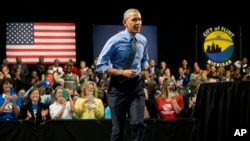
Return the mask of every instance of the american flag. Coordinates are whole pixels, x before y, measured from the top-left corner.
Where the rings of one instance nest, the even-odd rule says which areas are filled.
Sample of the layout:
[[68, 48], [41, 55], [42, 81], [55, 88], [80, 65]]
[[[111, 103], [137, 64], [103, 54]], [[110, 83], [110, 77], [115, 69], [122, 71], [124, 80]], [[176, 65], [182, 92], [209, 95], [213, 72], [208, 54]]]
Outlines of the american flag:
[[75, 28], [75, 23], [61, 23], [35, 22], [34, 23], [30, 22], [10, 22], [6, 24], [6, 57], [10, 65], [16, 63], [16, 57], [19, 56], [22, 58], [22, 62], [26, 64], [33, 64], [39, 61], [38, 60], [39, 56], [44, 55], [44, 62], [47, 63], [52, 64], [54, 60], [58, 58], [60, 61], [60, 63], [66, 63], [70, 59], [76, 62], [76, 51]]

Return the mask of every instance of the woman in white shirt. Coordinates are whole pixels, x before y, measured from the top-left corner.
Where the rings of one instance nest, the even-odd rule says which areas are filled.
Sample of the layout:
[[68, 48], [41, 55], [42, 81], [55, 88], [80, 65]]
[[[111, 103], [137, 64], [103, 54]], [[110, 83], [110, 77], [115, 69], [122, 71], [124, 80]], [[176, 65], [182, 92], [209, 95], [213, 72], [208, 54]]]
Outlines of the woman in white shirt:
[[73, 95], [73, 91], [68, 89], [65, 89], [61, 86], [56, 87], [54, 94], [55, 98], [55, 99], [54, 103], [49, 106], [50, 116], [52, 120], [61, 119], [72, 119], [72, 118], [74, 111], [74, 103], [72, 99], [71, 95]]

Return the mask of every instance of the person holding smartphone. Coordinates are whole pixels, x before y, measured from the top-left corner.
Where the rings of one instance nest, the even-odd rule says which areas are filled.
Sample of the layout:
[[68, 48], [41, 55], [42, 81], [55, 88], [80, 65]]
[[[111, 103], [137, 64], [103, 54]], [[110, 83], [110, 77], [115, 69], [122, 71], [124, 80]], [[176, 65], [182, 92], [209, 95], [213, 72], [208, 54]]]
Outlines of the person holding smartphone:
[[183, 96], [179, 94], [177, 88], [178, 88], [177, 85], [174, 80], [171, 79], [164, 84], [162, 88], [162, 94], [156, 98], [156, 109], [158, 113], [159, 117], [159, 119], [164, 120], [173, 120], [181, 117], [181, 113], [184, 109], [184, 105]]
[[61, 86], [57, 86], [55, 89], [54, 95], [55, 99], [54, 103], [52, 103], [49, 107], [50, 115], [51, 119], [57, 120], [60, 119], [71, 119], [73, 118], [73, 114], [75, 110], [74, 105], [73, 98], [72, 100], [73, 90], [65, 89]]
[[79, 118], [80, 119], [103, 119], [104, 117], [104, 106], [102, 101], [99, 97], [98, 99], [98, 89], [96, 83], [92, 81], [85, 81], [81, 86], [81, 97], [78, 98], [75, 103], [75, 113]]
[[20, 107], [22, 106], [22, 102], [21, 98], [17, 96], [13, 88], [14, 86], [14, 81], [10, 78], [7, 77], [3, 78], [0, 84], [0, 91], [1, 89], [0, 96], [0, 120], [16, 120], [20, 113]]

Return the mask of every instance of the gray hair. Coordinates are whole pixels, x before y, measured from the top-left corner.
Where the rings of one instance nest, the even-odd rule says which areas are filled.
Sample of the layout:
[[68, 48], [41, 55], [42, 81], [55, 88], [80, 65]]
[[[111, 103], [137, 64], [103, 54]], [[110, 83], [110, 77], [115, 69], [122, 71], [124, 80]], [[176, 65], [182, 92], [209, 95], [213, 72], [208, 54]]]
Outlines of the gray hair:
[[130, 13], [133, 12], [140, 13], [140, 11], [139, 10], [134, 8], [129, 8], [131, 9], [128, 9], [124, 12], [123, 19], [127, 19], [128, 18]]

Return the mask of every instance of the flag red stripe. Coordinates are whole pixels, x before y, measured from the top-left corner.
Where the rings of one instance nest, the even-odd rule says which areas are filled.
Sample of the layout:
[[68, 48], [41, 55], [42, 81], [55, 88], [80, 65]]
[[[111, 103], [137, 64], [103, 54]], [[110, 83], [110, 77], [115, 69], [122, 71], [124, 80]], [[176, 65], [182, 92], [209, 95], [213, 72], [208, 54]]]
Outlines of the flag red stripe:
[[75, 39], [75, 37], [73, 36], [33, 36], [37, 39]]
[[[31, 62], [27, 61], [24, 63], [28, 65], [32, 65], [35, 63], [33, 62], [29, 61]], [[60, 61], [60, 65], [64, 65], [67, 64], [67, 61]], [[53, 65], [53, 61], [51, 62], [46, 62], [45, 60], [44, 64], [49, 65], [47, 64]], [[16, 62], [9, 62], [7, 63], [11, 65], [16, 64]], [[36, 62], [38, 62], [37, 60]]]
[[52, 29], [54, 30], [50, 29], [42, 29], [44, 30], [40, 29], [34, 29], [34, 32], [56, 32], [69, 33], [73, 33], [76, 31], [74, 30], [66, 30]]
[[[75, 55], [52, 55], [48, 56], [44, 55], [43, 54], [44, 58], [75, 58]], [[32, 55], [33, 56], [22, 55], [23, 60], [25, 58], [39, 58], [40, 55], [34, 55], [36, 56]], [[14, 58], [18, 57], [16, 56], [12, 55], [14, 56], [8, 55], [7, 54], [7, 58], [11, 58], [9, 59]]]
[[50, 42], [52, 43], [48, 42], [47, 43], [41, 42], [37, 42], [33, 44], [36, 45], [75, 45], [75, 43], [67, 43], [61, 42], [63, 43], [59, 42], [58, 43]]

